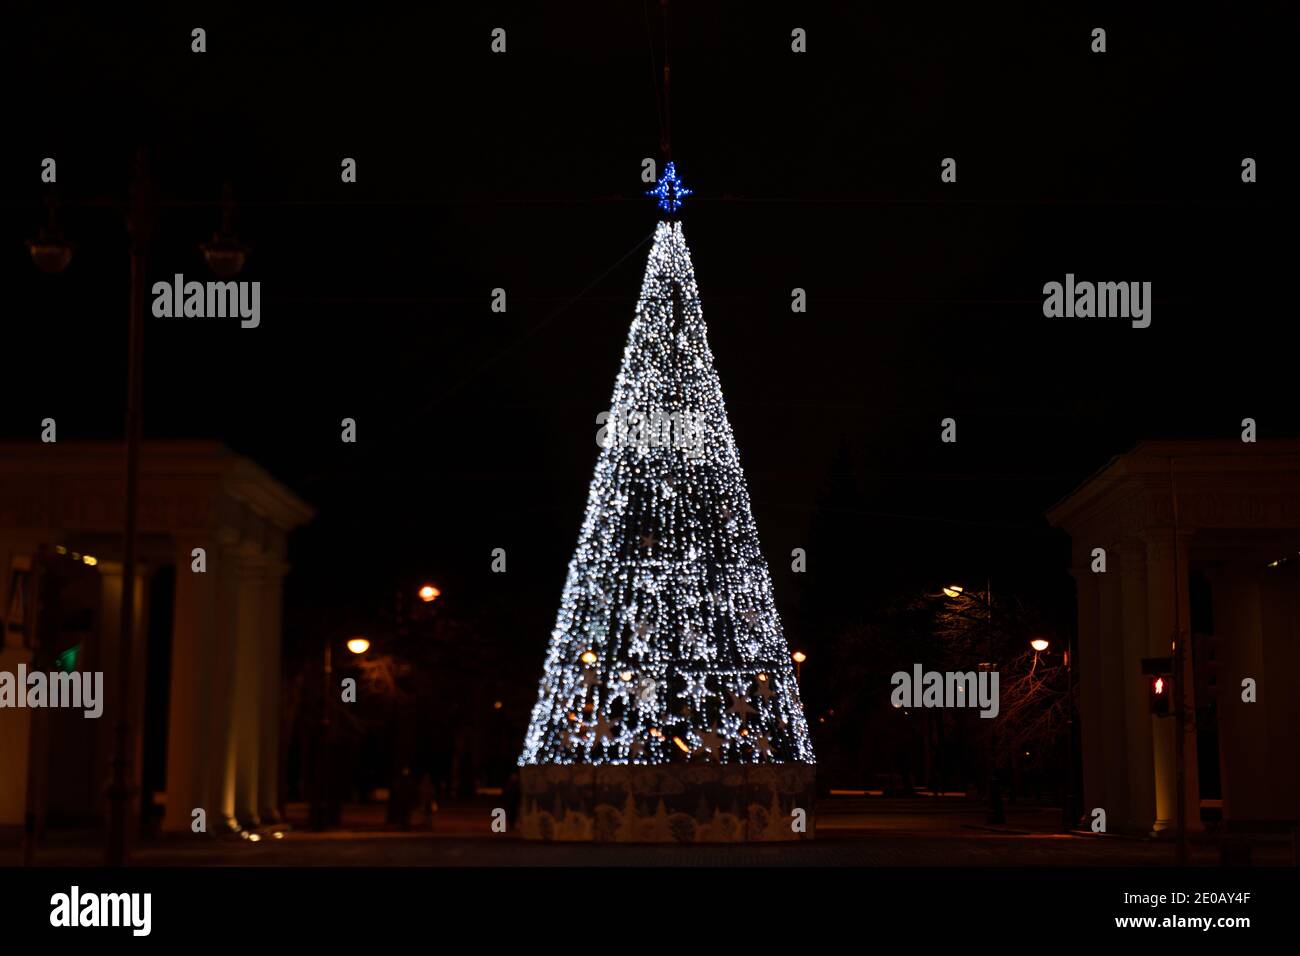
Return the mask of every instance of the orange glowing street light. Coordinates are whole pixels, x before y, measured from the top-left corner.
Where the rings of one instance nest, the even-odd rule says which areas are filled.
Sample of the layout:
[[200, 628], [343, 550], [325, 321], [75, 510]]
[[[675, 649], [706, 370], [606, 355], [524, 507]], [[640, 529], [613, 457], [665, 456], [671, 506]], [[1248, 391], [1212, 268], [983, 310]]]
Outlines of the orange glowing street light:
[[418, 595], [423, 602], [430, 603], [437, 599], [442, 593], [440, 589], [431, 584], [426, 584], [418, 590]]
[[798, 681], [801, 677], [801, 664], [807, 660], [807, 655], [801, 650], [797, 650], [792, 653], [792, 658], [796, 664], [796, 678]]
[[1050, 642], [1043, 638], [1036, 638], [1030, 641], [1030, 645], [1033, 650], [1038, 653], [1044, 652], [1050, 647]]
[[370, 647], [370, 642], [366, 637], [358, 636], [350, 639], [346, 642], [346, 646], [349, 651], [355, 655], [360, 655], [365, 653]]

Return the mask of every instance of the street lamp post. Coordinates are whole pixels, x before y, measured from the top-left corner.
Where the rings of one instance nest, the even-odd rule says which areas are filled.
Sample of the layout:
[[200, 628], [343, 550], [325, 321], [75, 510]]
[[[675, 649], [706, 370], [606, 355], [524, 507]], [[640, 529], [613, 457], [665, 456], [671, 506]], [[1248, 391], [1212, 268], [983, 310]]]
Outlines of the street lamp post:
[[330, 731], [330, 696], [332, 684], [332, 638], [326, 638], [324, 650], [321, 692], [322, 696], [316, 759], [316, 790], [311, 822], [312, 830], [323, 830], [327, 828], [329, 812], [328, 805], [328, 754]]
[[[996, 719], [990, 721], [986, 776], [989, 793], [989, 803], [986, 822], [990, 824], [1005, 824], [1005, 816], [996, 767], [997, 738], [996, 731]], [[986, 651], [987, 661], [980, 665], [981, 669], [992, 671], [995, 666], [993, 659], [993, 607], [991, 593], [991, 582], [986, 582], [986, 590], [982, 598], [971, 594], [963, 586], [954, 584], [942, 588], [943, 594], [950, 599], [966, 596], [978, 603], [982, 603], [986, 612]]]
[[796, 678], [797, 682], [801, 682], [801, 664], [807, 660], [807, 656], [802, 650], [797, 650], [793, 652], [792, 657], [796, 665]]
[[1075, 812], [1074, 742], [1075, 727], [1074, 722], [1074, 700], [1072, 674], [1072, 635], [1067, 638], [1067, 646], [1064, 654], [1066, 667], [1067, 729], [1066, 791], [1063, 812], [1063, 823], [1066, 830], [1074, 829], [1078, 822], [1078, 816]]
[[[105, 859], [108, 866], [125, 866], [129, 855], [130, 807], [136, 791], [131, 779], [132, 730], [131, 723], [131, 677], [135, 624], [135, 581], [137, 562], [139, 478], [142, 431], [143, 340], [148, 256], [152, 238], [154, 210], [158, 204], [149, 175], [147, 152], [142, 148], [136, 152], [134, 175], [124, 213], [129, 236], [130, 275], [125, 433], [123, 555], [122, 590], [119, 619], [118, 710], [114, 728]], [[48, 198], [49, 222], [28, 245], [34, 264], [45, 273], [61, 273], [71, 261], [73, 247], [58, 230], [53, 197]], [[241, 256], [230, 264], [223, 277], [229, 278], [241, 269], [247, 250], [240, 246]], [[233, 241], [230, 225], [230, 197], [227, 189], [224, 205], [224, 233]]]
[[[333, 638], [327, 638], [325, 642], [323, 661], [322, 702], [316, 764], [316, 792], [311, 814], [311, 828], [317, 830], [327, 829], [330, 824], [329, 799], [329, 742], [331, 724], [330, 713], [330, 696], [332, 692], [333, 656]], [[355, 656], [365, 655], [371, 645], [370, 640], [362, 635], [357, 635], [348, 639], [345, 644], [348, 651]]]
[[[1065, 779], [1065, 787], [1062, 796], [1062, 825], [1065, 830], [1072, 830], [1078, 821], [1074, 811], [1074, 770], [1073, 766], [1074, 742], [1074, 722], [1073, 718], [1074, 708], [1072, 678], [1071, 639], [1067, 637], [1067, 646], [1063, 653], [1063, 660], [1066, 670], [1066, 705], [1067, 727]], [[1030, 641], [1030, 647], [1035, 651], [1035, 662], [1039, 654], [1046, 653], [1050, 646], [1049, 640], [1042, 638], [1036, 638]]]
[[[322, 696], [316, 760], [316, 788], [310, 816], [312, 829], [325, 830], [331, 825], [330, 812], [330, 768], [331, 696], [334, 692], [333, 669], [333, 636], [324, 642]], [[364, 635], [353, 635], [343, 644], [354, 657], [361, 657], [372, 648], [372, 640]], [[416, 594], [425, 605], [430, 605], [442, 595], [442, 590], [427, 582], [417, 590]], [[394, 625], [400, 634], [403, 618], [403, 591], [398, 591]], [[378, 648], [382, 650], [385, 642], [381, 640]]]
[[[997, 771], [997, 747], [996, 718], [990, 721], [990, 745], [989, 768], [990, 796], [987, 822], [991, 824], [1005, 824], [1005, 817]], [[991, 582], [986, 582], [985, 600], [987, 612], [987, 637], [986, 644], [990, 668], [996, 667], [993, 661], [993, 605], [991, 593]]]
[[144, 150], [137, 153], [135, 179], [131, 188], [127, 219], [130, 236], [130, 275], [128, 365], [128, 393], [126, 407], [125, 518], [122, 585], [118, 640], [119, 644], [118, 717], [115, 728], [107, 845], [107, 865], [124, 866], [128, 855], [128, 816], [134, 789], [130, 778], [129, 757], [132, 737], [130, 715], [138, 511], [139, 460], [142, 435], [142, 373], [145, 287], [148, 249], [152, 235], [152, 200]]

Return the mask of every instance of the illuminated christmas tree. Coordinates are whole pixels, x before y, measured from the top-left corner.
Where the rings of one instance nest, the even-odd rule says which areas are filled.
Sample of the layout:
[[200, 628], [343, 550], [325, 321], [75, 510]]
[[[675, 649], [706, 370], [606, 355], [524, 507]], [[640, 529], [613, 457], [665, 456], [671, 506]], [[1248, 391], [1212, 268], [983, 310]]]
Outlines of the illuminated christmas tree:
[[[761, 550], [746, 485], [707, 338], [690, 255], [676, 213], [687, 191], [670, 162], [653, 194], [666, 214], [658, 223], [609, 412], [598, 440], [601, 444], [579, 540], [569, 568], [535, 706], [519, 762], [521, 766], [800, 764], [810, 771], [814, 758], [788, 646], [774, 603], [772, 584]], [[622, 820], [657, 813], [653, 803], [638, 812], [630, 796]], [[763, 828], [772, 826], [765, 808]]]

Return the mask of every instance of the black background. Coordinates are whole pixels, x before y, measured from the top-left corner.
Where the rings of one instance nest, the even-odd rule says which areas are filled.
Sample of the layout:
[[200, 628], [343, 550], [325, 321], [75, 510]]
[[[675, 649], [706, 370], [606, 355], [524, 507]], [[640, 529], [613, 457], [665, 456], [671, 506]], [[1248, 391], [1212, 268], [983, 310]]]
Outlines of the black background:
[[[924, 5], [699, 3], [674, 7], [670, 26], [672, 155], [695, 194], [683, 213], [712, 343], [790, 641], [817, 652], [820, 614], [850, 616], [876, 598], [952, 580], [983, 580], [1037, 602], [1064, 627], [1073, 619], [1066, 536], [1047, 527], [1042, 511], [1140, 438], [1238, 436], [1242, 417], [1256, 417], [1263, 438], [1297, 435], [1291, 300], [1293, 25], [1282, 4], [1209, 4], [1145, 11], [1091, 4], [975, 5], [955, 14]], [[223, 4], [159, 16], [24, 2], [9, 7], [0, 279], [5, 289], [3, 437], [36, 441], [42, 417], [57, 418], [60, 440], [120, 437], [125, 389], [127, 240], [120, 214], [94, 201], [125, 198], [134, 147], [146, 144], [163, 199], [149, 279], [209, 278], [196, 246], [213, 232], [222, 180], [234, 183], [237, 232], [254, 250], [242, 278], [262, 281], [262, 327], [220, 321], [146, 320], [145, 436], [217, 438], [261, 463], [320, 511], [292, 541], [288, 641], [308, 607], [352, 622], [387, 602], [395, 579], [436, 578], [450, 603], [517, 648], [511, 707], [529, 706], [597, 453], [594, 422], [612, 390], [657, 213], [639, 177], [642, 158], [658, 155], [657, 73], [664, 42], [657, 3], [547, 3], [287, 11]], [[1070, 272], [1082, 279], [1153, 282], [1153, 325], [1044, 319], [1041, 286]], [[42, 222], [40, 160], [57, 157], [64, 230], [79, 246], [65, 274], [38, 274], [22, 246]], [[808, 575], [789, 573], [791, 548], [808, 548]], [[942, 417], [958, 419], [958, 444], [939, 443]], [[808, 30], [808, 54], [790, 53], [790, 29]], [[358, 160], [357, 184], [338, 181], [343, 156]], [[339, 441], [341, 418], [358, 420], [358, 444]], [[489, 573], [494, 547], [509, 552], [508, 574]], [[1258, 160], [1259, 183], [1241, 183], [1242, 157]], [[790, 313], [791, 288], [807, 289], [808, 313]], [[958, 183], [941, 184], [939, 162], [957, 158]], [[494, 26], [508, 30], [508, 53], [489, 52]], [[206, 28], [208, 53], [190, 53], [192, 27]], [[1089, 52], [1094, 26], [1108, 30], [1108, 52]], [[488, 310], [496, 286], [508, 290], [508, 313]]]

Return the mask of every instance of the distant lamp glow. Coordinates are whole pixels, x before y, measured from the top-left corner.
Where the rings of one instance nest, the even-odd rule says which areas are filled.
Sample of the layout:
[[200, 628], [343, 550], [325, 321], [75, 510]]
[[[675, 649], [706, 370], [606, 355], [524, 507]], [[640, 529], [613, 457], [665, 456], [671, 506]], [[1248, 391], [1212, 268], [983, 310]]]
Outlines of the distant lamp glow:
[[34, 264], [44, 273], [51, 274], [62, 272], [70, 262], [74, 249], [73, 244], [65, 240], [57, 222], [57, 206], [54, 198], [51, 194], [46, 200], [48, 215], [47, 224], [41, 228], [37, 238], [27, 243], [30, 255]]
[[633, 672], [629, 670], [625, 670], [619, 673], [620, 679], [625, 682], [631, 682], [634, 676]]
[[494, 701], [493, 708], [496, 710], [500, 710], [503, 706], [503, 702], [499, 700]]
[[757, 679], [761, 682], [767, 682], [768, 678], [767, 673], [757, 673]]
[[943, 594], [950, 598], [955, 598], [962, 594], [964, 590], [962, 586], [953, 584], [942, 588]]
[[232, 188], [227, 182], [223, 187], [220, 225], [211, 242], [200, 244], [200, 249], [209, 267], [215, 275], [222, 279], [231, 279], [241, 271], [246, 261], [249, 251], [237, 238], [232, 227], [233, 209]]
[[430, 603], [437, 599], [442, 593], [437, 587], [430, 584], [426, 584], [419, 589], [418, 595], [423, 602]]
[[363, 654], [370, 648], [370, 642], [367, 638], [358, 636], [350, 639], [346, 642], [346, 646], [349, 651], [357, 656]]
[[1048, 640], [1041, 638], [1038, 638], [1031, 640], [1030, 645], [1034, 651], [1041, 653], [1046, 651], [1050, 645]]
[[91, 555], [83, 555], [82, 559], [85, 565], [90, 566], [96, 566], [98, 562], [97, 558]]
[[598, 658], [594, 651], [588, 649], [581, 655], [580, 660], [585, 664], [594, 664]]
[[674, 744], [684, 753], [690, 754], [690, 747], [678, 736], [674, 736], [672, 739]]
[[800, 650], [797, 650], [792, 653], [792, 658], [796, 663], [801, 664], [807, 660], [807, 655]]

